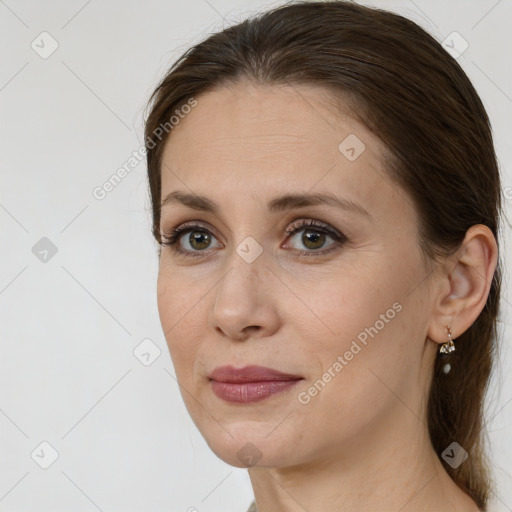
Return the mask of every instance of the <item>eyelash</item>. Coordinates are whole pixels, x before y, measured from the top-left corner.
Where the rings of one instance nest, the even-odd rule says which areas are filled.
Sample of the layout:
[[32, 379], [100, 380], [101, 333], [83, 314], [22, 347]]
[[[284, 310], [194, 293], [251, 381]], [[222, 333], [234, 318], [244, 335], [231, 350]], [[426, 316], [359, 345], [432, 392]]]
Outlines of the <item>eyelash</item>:
[[[319, 256], [330, 252], [337, 249], [334, 246], [346, 243], [348, 239], [345, 235], [330, 227], [313, 219], [295, 221], [289, 226], [285, 232], [291, 237], [296, 233], [309, 227], [320, 228], [313, 231], [329, 235], [337, 242], [332, 244], [327, 249], [323, 250], [298, 251], [299, 256]], [[187, 223], [173, 229], [168, 233], [163, 235], [161, 245], [170, 247], [174, 252], [186, 257], [201, 257], [208, 251], [191, 251], [182, 249], [177, 242], [179, 241], [180, 237], [186, 233], [195, 231], [212, 234], [206, 226], [199, 224]]]

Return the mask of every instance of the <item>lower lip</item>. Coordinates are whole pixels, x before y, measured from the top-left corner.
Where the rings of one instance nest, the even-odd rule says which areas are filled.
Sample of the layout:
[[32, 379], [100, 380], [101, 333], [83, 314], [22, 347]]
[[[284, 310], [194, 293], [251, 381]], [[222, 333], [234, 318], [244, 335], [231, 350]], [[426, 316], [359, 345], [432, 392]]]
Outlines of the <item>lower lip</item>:
[[211, 385], [214, 393], [220, 398], [228, 402], [247, 403], [262, 401], [277, 393], [290, 389], [302, 379], [295, 380], [247, 382], [245, 383], [236, 383], [218, 382], [211, 379]]

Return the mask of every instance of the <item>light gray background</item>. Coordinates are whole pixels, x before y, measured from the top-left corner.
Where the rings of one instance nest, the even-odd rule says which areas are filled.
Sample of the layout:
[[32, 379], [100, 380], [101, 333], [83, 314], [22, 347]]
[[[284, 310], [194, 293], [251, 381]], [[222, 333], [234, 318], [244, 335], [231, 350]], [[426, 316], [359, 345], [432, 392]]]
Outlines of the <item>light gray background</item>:
[[[156, 302], [157, 256], [150, 233], [151, 219], [143, 160], [102, 200], [95, 199], [91, 191], [102, 184], [142, 146], [143, 109], [152, 89], [168, 67], [192, 43], [263, 8], [282, 3], [250, 0], [130, 1], [46, 1], [0, 0], [0, 102], [1, 106], [0, 269], [0, 512], [114, 511], [179, 512], [245, 511], [253, 496], [246, 471], [226, 465], [211, 452], [190, 419], [182, 401], [158, 317]], [[512, 199], [510, 123], [512, 112], [512, 81], [510, 61], [512, 1], [385, 0], [364, 3], [397, 11], [419, 23], [441, 41], [456, 30], [470, 45], [458, 59], [482, 97], [493, 124], [508, 213]], [[493, 465], [503, 510], [512, 510], [512, 401], [510, 336], [511, 331], [509, 291], [506, 286], [501, 331], [508, 345], [503, 348], [499, 371], [492, 385], [488, 413]], [[42, 237], [48, 237], [58, 250], [43, 263], [31, 250]], [[160, 355], [147, 367], [132, 352], [145, 339]], [[59, 43], [57, 51], [43, 59], [30, 45], [49, 51], [51, 42], [44, 30]], [[58, 458], [45, 470], [39, 465], [51, 462], [51, 450], [44, 440], [58, 452]], [[510, 250], [510, 226], [504, 232]]]

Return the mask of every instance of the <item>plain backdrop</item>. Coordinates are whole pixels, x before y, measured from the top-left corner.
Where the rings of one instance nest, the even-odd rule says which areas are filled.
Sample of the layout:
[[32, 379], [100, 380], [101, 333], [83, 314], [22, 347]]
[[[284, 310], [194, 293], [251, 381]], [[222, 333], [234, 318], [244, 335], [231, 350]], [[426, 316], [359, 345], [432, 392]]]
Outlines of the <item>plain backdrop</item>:
[[[106, 511], [185, 512], [244, 512], [253, 496], [246, 470], [230, 467], [212, 453], [190, 419], [184, 407], [158, 317], [156, 298], [157, 252], [150, 233], [151, 217], [144, 159], [132, 167], [126, 177], [101, 200], [92, 194], [141, 147], [144, 107], [151, 91], [172, 63], [190, 45], [256, 11], [283, 3], [250, 0], [124, 1], [117, 0], [55, 1], [1, 0], [0, 5], [0, 103], [1, 107], [0, 164], [0, 512], [81, 512]], [[463, 53], [457, 58], [479, 92], [493, 124], [496, 150], [501, 166], [506, 209], [509, 213], [512, 200], [510, 121], [512, 114], [512, 77], [510, 61], [512, 9], [510, 0], [451, 1], [435, 0], [362, 2], [392, 10], [415, 20], [441, 42], [452, 34]], [[503, 345], [498, 369], [490, 388], [488, 417], [493, 466], [503, 510], [512, 510], [512, 446], [511, 323], [508, 279], [512, 260], [503, 258], [510, 248], [510, 226], [504, 223], [502, 250], [505, 284], [500, 331]]]

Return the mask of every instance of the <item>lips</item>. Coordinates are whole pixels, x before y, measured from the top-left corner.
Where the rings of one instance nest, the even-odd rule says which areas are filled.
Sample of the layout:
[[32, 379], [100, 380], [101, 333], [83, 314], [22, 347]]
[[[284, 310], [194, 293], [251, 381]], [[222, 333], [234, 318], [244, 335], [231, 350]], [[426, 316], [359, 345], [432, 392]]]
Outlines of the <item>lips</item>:
[[296, 375], [281, 372], [271, 368], [252, 365], [238, 369], [232, 366], [225, 366], [217, 367], [209, 376], [210, 379], [218, 382], [233, 383], [243, 383], [269, 381], [285, 381], [302, 379], [303, 377]]
[[241, 369], [237, 369], [231, 366], [223, 366], [215, 369], [210, 376], [210, 382], [212, 390], [216, 396], [227, 402], [238, 403], [249, 403], [262, 401], [276, 394], [281, 393], [295, 386], [303, 377], [296, 375], [281, 372], [275, 369], [259, 366], [247, 366]]

